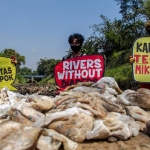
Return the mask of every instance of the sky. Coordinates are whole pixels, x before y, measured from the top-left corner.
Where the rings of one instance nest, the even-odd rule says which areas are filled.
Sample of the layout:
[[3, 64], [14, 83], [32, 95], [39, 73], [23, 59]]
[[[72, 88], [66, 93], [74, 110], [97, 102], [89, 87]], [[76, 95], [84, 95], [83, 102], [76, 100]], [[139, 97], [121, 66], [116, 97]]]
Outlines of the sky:
[[9, 48], [13, 49], [21, 55], [25, 56], [26, 63], [23, 67], [25, 66], [32, 69], [32, 70], [36, 70], [37, 66], [37, 62], [41, 59], [52, 59], [50, 58], [58, 59], [62, 59], [63, 56], [66, 55], [69, 48], [68, 38], [70, 34], [77, 33], [81, 34], [85, 37], [85, 41], [92, 34], [93, 30], [92, 28], [89, 28], [90, 25], [102, 23], [100, 16], [101, 14], [112, 20], [115, 18], [119, 19], [122, 16], [118, 13], [120, 9], [115, 0], [0, 0], [0, 51], [4, 50], [5, 48]]

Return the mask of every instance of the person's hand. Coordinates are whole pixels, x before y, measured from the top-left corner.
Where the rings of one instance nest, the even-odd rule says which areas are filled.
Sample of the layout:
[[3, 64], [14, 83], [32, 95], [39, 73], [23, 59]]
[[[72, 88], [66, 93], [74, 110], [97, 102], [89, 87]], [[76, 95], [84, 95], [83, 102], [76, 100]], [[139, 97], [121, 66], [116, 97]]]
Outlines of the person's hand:
[[17, 64], [17, 60], [15, 56], [11, 56], [11, 58], [10, 58], [12, 63]]
[[60, 90], [60, 87], [58, 86], [55, 87], [57, 88], [55, 89]]
[[58, 86], [56, 86], [56, 89], [55, 94], [58, 95], [60, 94], [60, 87]]
[[133, 64], [135, 61], [135, 57], [134, 59], [131, 55], [129, 58], [130, 63]]

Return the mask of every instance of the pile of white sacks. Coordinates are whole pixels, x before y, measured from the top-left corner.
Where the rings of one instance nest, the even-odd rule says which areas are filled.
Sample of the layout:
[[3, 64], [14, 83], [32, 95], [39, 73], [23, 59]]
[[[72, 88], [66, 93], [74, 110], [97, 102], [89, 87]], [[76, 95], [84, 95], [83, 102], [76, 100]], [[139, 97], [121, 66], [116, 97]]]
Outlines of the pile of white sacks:
[[18, 93], [12, 92], [5, 88], [0, 91], [0, 150], [11, 149], [23, 150], [28, 149], [37, 149], [41, 150], [50, 149], [58, 150], [62, 144], [65, 150], [74, 150], [78, 149], [78, 143], [82, 143], [86, 140], [99, 139], [105, 139], [109, 141], [126, 140], [133, 136], [137, 136], [140, 131], [145, 131], [145, 124], [150, 118], [150, 113], [144, 110], [150, 109], [150, 90], [146, 89], [138, 89], [137, 91], [129, 90], [121, 91], [113, 77], [104, 77], [96, 83], [88, 82], [75, 85], [69, 87], [59, 95], [55, 97], [50, 97], [36, 94], [28, 95], [22, 95]]

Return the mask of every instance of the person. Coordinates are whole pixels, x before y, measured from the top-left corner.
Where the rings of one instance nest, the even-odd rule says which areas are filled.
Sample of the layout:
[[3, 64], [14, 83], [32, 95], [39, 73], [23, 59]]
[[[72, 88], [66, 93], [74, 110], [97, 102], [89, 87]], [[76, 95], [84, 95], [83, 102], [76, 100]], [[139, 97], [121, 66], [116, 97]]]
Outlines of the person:
[[[150, 20], [146, 21], [148, 22], [145, 22], [144, 26], [146, 31], [150, 37]], [[145, 88], [150, 90], [150, 83], [145, 84], [147, 83], [140, 83], [140, 88]], [[149, 136], [150, 136], [150, 120], [146, 122], [146, 129]], [[131, 55], [130, 58], [130, 62], [132, 65], [135, 61], [135, 57], [134, 59]]]
[[85, 55], [81, 50], [83, 42], [84, 42], [84, 36], [78, 33], [73, 33], [75, 34], [72, 34], [69, 36], [68, 41], [70, 45], [71, 50], [72, 50], [71, 54], [69, 54], [63, 57], [62, 60], [62, 61], [67, 60], [67, 59], [81, 56]]
[[[150, 37], [150, 20], [146, 21], [148, 22], [145, 22], [144, 26], [146, 31]], [[150, 83], [140, 83], [140, 88], [145, 88], [150, 89]], [[132, 65], [135, 61], [135, 57], [134, 59], [131, 55], [130, 58], [130, 62]]]
[[[86, 55], [82, 52], [81, 47], [82, 49], [82, 45], [85, 39], [84, 40], [84, 36], [79, 33], [74, 33], [70, 35], [68, 39], [69, 44], [72, 51], [70, 54], [66, 55], [62, 58], [62, 61], [64, 61], [70, 58], [74, 58], [77, 57]], [[57, 91], [55, 92], [57, 96], [60, 92], [59, 90], [61, 89], [57, 86], [56, 87]]]

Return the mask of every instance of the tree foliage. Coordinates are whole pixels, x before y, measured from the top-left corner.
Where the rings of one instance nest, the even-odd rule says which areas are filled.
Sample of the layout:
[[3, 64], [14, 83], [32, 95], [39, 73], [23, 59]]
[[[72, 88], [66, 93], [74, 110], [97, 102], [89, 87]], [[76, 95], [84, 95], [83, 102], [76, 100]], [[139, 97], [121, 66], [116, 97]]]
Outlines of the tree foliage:
[[25, 56], [20, 55], [20, 54], [13, 49], [9, 48], [11, 49], [4, 49], [4, 50], [0, 52], [0, 56], [10, 58], [11, 56], [15, 56], [17, 60], [17, 64], [16, 65], [17, 72], [21, 71], [20, 70], [20, 66], [25, 64]]
[[[135, 36], [135, 38], [139, 37], [141, 32], [139, 32], [143, 29], [139, 27], [143, 27], [143, 22], [145, 20], [144, 15], [143, 13], [145, 9], [144, 6], [144, 0], [116, 0], [120, 6], [120, 12], [122, 15], [122, 20], [123, 20], [126, 27], [127, 28], [128, 28], [133, 32], [131, 32], [134, 38]], [[128, 29], [127, 31], [129, 31]]]
[[143, 5], [144, 7], [144, 0], [115, 0], [120, 6], [120, 12], [122, 15], [123, 20], [125, 20], [127, 24], [131, 23], [131, 24], [136, 22], [136, 20], [141, 20], [142, 10], [144, 9]]
[[143, 7], [145, 8], [142, 10], [142, 14], [146, 17], [146, 19], [150, 20], [150, 0], [145, 0], [144, 3]]
[[129, 23], [133, 24], [134, 23], [138, 20], [145, 21], [145, 19], [150, 19], [150, 0], [115, 0], [120, 6], [120, 13], [122, 14], [123, 20], [125, 20], [127, 24]]
[[46, 59], [40, 59], [39, 63], [38, 61], [37, 64], [37, 73], [40, 75], [47, 75], [45, 76], [53, 74], [53, 70], [55, 65], [62, 60], [49, 59], [45, 58]]
[[114, 18], [113, 20], [108, 19], [105, 15], [100, 15], [101, 23], [90, 26], [93, 30], [93, 32], [91, 36], [86, 40], [83, 46], [83, 49], [86, 49], [86, 53], [90, 53], [94, 51], [95, 53], [99, 52], [98, 53], [102, 52], [107, 56], [111, 55], [114, 52], [116, 52], [127, 49], [131, 49], [133, 43], [137, 38], [145, 35], [144, 23], [147, 18], [149, 17], [150, 9], [148, 9], [150, 5], [150, 0], [115, 0], [120, 6], [120, 12], [122, 16], [122, 19], [118, 19]]
[[115, 19], [112, 21], [108, 19], [108, 18], [103, 15], [101, 15], [100, 18], [102, 19], [102, 23], [98, 24], [95, 24], [90, 27], [93, 28], [93, 33], [91, 37], [85, 42], [89, 47], [90, 48], [86, 47], [88, 49], [94, 49], [96, 53], [101, 52], [105, 53], [105, 55], [109, 55], [114, 51], [118, 51], [127, 47], [128, 43], [124, 43], [124, 39], [125, 37], [122, 31], [123, 27], [123, 22], [120, 20]]
[[23, 75], [31, 75], [32, 74], [32, 70], [31, 69], [27, 67], [22, 67], [24, 68], [20, 68], [20, 74]]
[[89, 54], [98, 53], [98, 48], [96, 44], [95, 45], [95, 41], [89, 38], [89, 39], [86, 40], [82, 47], [82, 52], [85, 54]]

